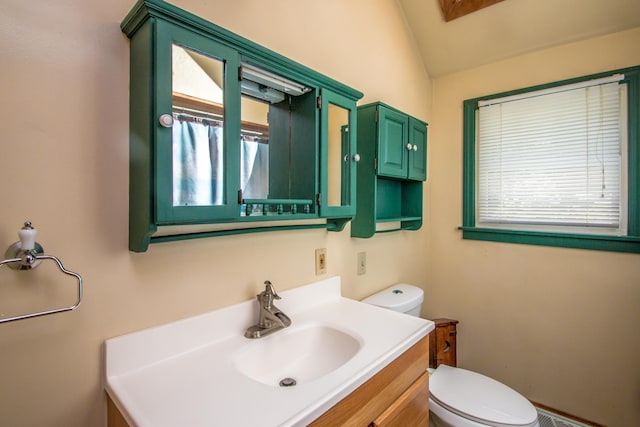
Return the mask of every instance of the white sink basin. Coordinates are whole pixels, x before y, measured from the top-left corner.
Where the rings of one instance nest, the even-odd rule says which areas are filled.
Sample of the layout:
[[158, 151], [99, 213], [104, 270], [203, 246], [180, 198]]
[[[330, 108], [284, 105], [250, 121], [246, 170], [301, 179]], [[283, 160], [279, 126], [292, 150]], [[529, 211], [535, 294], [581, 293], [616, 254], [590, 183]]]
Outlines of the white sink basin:
[[356, 355], [361, 347], [360, 341], [350, 334], [326, 325], [309, 325], [299, 328], [291, 327], [292, 330], [283, 330], [269, 336], [250, 343], [242, 350], [232, 358], [235, 362], [235, 367], [244, 375], [256, 381], [273, 386], [290, 386], [294, 385], [289, 379], [295, 380], [295, 385], [306, 384], [332, 372], [343, 365]]
[[[309, 424], [435, 328], [433, 322], [383, 309], [342, 297], [339, 276], [279, 293], [278, 307], [292, 319], [291, 326], [259, 339], [249, 339], [244, 336], [246, 329], [257, 322], [258, 305], [255, 299], [197, 316], [107, 340], [105, 344], [106, 378], [105, 386], [110, 397], [132, 427], [208, 427], [212, 425], [236, 426], [301, 427]], [[280, 381], [288, 376], [297, 381], [295, 386], [279, 386]]]

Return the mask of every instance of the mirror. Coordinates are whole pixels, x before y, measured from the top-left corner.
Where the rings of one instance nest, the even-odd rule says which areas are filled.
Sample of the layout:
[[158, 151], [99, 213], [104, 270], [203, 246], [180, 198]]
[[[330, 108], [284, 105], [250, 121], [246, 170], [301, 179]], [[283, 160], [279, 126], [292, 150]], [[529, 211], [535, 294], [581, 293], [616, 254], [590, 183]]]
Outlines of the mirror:
[[224, 62], [173, 44], [172, 55], [173, 131], [172, 140], [173, 206], [207, 206], [224, 204], [225, 166], [223, 161], [225, 147], [223, 142], [224, 120]]
[[[240, 140], [230, 134], [223, 138], [225, 121], [224, 94], [224, 62], [181, 46], [173, 45], [172, 58], [173, 128], [172, 142], [173, 156], [173, 206], [213, 206], [226, 204], [224, 187], [229, 181], [229, 173], [239, 174], [239, 191], [240, 215], [252, 215], [258, 213], [263, 215], [304, 212], [311, 213], [315, 211], [316, 165], [315, 95], [311, 88], [243, 62], [241, 69]], [[239, 150], [240, 165], [225, 165], [225, 150]]]
[[[269, 127], [267, 119], [269, 110], [269, 104], [251, 98], [243, 94], [241, 98], [241, 105], [240, 184], [243, 199], [269, 199]], [[255, 205], [251, 209], [257, 212], [260, 207]]]
[[350, 159], [351, 155], [350, 151], [349, 134], [349, 110], [333, 103], [328, 103], [328, 110], [328, 187], [327, 202], [328, 206], [344, 206], [349, 204], [350, 197], [349, 190], [350, 189], [349, 180], [351, 163]]

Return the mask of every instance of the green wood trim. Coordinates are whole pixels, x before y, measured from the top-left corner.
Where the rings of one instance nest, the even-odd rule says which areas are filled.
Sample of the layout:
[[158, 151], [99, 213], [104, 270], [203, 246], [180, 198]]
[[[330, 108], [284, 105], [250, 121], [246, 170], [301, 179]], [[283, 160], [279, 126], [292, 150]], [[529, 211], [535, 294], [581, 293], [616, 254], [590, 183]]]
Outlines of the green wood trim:
[[[318, 91], [312, 91], [304, 95], [292, 98], [290, 106], [291, 110], [291, 120], [288, 132], [290, 133], [289, 150], [290, 161], [288, 173], [290, 177], [287, 185], [288, 189], [284, 198], [315, 199], [319, 191], [320, 172], [322, 168], [319, 161], [320, 145], [320, 129], [322, 129], [317, 106], [317, 99]], [[320, 213], [316, 203], [310, 206], [312, 212]], [[270, 164], [270, 173], [272, 166]]]
[[[506, 92], [465, 100], [463, 106], [463, 225], [461, 229], [465, 239], [563, 247], [621, 252], [640, 253], [640, 66], [614, 70]], [[479, 101], [493, 99], [605, 77], [615, 74], [625, 74], [624, 82], [628, 83], [628, 223], [627, 236], [616, 236], [524, 231], [475, 227], [476, 216], [475, 212], [476, 174], [476, 113]]]
[[[329, 129], [329, 104], [343, 108], [347, 111], [349, 132], [341, 134], [348, 141], [342, 141], [343, 156], [348, 156], [348, 174], [341, 171], [342, 187], [342, 195], [348, 195], [347, 201], [341, 196], [341, 205], [330, 206], [328, 200], [329, 185], [328, 168], [329, 161], [328, 156], [329, 142], [327, 132], [321, 132], [320, 155], [320, 213], [322, 217], [333, 218], [351, 218], [355, 216], [357, 203], [357, 178], [358, 162], [354, 161], [353, 157], [357, 152], [357, 110], [355, 101], [324, 88], [321, 92], [320, 121], [320, 129]], [[345, 145], [347, 149], [345, 154]]]
[[628, 84], [628, 192], [628, 234], [634, 236], [640, 236], [640, 67], [625, 70], [625, 79]]
[[215, 39], [242, 54], [243, 60], [261, 66], [266, 66], [272, 71], [283, 75], [315, 86], [328, 88], [354, 100], [362, 99], [363, 93], [274, 52], [193, 14], [161, 0], [139, 0], [123, 20], [121, 24], [122, 30], [130, 39], [149, 18], [154, 17], [184, 28]]
[[401, 229], [409, 231], [414, 231], [419, 230], [422, 226], [422, 218], [420, 218], [416, 220], [406, 220], [402, 221], [401, 225]]
[[[131, 251], [141, 252], [146, 250], [149, 244], [151, 235], [157, 230], [154, 224], [154, 204], [151, 195], [153, 191], [154, 156], [153, 131], [150, 124], [153, 111], [151, 105], [155, 96], [151, 83], [132, 86], [129, 100], [130, 118], [129, 173], [130, 177], [129, 204], [129, 247]], [[140, 70], [149, 70], [154, 61], [153, 52], [147, 49], [153, 36], [154, 24], [148, 21], [139, 28], [139, 37], [131, 42], [131, 48], [130, 74], [133, 79]]]
[[526, 231], [494, 229], [471, 227], [460, 227], [463, 233], [463, 239], [491, 241], [510, 243], [549, 246], [621, 252], [640, 253], [640, 237], [592, 235], [580, 234], [534, 232]]
[[624, 74], [627, 76], [636, 75], [640, 70], [640, 66], [634, 66], [621, 69], [612, 70], [580, 77], [572, 78], [533, 86], [484, 96], [482, 96], [464, 101], [467, 102], [476, 102], [498, 98], [541, 90], [590, 80], [606, 77], [615, 74]]
[[401, 227], [392, 229], [384, 230], [377, 230], [376, 233], [377, 234], [391, 233], [392, 232], [402, 231], [404, 229]]
[[377, 223], [394, 222], [401, 222], [422, 220], [422, 218], [420, 217], [391, 217], [389, 218], [377, 218], [376, 221]]
[[377, 140], [376, 123], [376, 114], [377, 104], [369, 104], [357, 107], [357, 151], [360, 156], [360, 160], [357, 170], [356, 214], [351, 225], [351, 237], [366, 238], [372, 237], [375, 233], [376, 200], [377, 188], [376, 167], [375, 169]]
[[285, 204], [311, 204], [314, 202], [309, 199], [242, 199], [243, 204], [266, 204], [270, 205]]
[[[406, 147], [409, 140], [409, 123], [407, 114], [391, 109], [384, 105], [378, 105], [378, 118], [377, 129], [378, 133], [377, 142], [377, 174], [383, 176], [391, 178], [404, 179], [408, 178], [409, 160], [409, 152]], [[400, 130], [400, 140], [390, 137], [394, 130]]]
[[346, 225], [350, 220], [351, 222], [351, 218], [331, 218], [327, 219], [327, 230], [329, 231], [338, 232], [343, 231]]
[[244, 215], [238, 218], [235, 218], [231, 221], [211, 221], [211, 223], [232, 223], [255, 222], [279, 220], [293, 220], [316, 219], [321, 219], [314, 213], [306, 213], [298, 211], [297, 213], [285, 212], [281, 213], [273, 212], [269, 212], [265, 214], [261, 213], [253, 213], [250, 215]]
[[426, 181], [427, 177], [427, 158], [428, 138], [427, 125], [423, 122], [413, 117], [409, 117], [409, 122], [408, 127], [409, 135], [408, 142], [417, 147], [417, 151], [413, 151], [409, 152], [408, 167], [408, 179], [415, 180]]
[[402, 221], [400, 227], [391, 229], [380, 230], [376, 230], [376, 234], [380, 234], [399, 231], [414, 231], [420, 229], [423, 221], [419, 219], [415, 221]]
[[476, 191], [475, 182], [476, 173], [475, 168], [476, 152], [475, 148], [476, 138], [476, 113], [478, 104], [477, 100], [464, 101], [463, 108], [464, 115], [463, 120], [463, 225], [467, 227], [471, 227], [475, 226], [475, 195]]
[[[399, 114], [407, 115], [408, 114], [398, 109], [383, 102], [379, 101], [374, 101], [376, 102], [372, 102], [358, 106], [358, 109], [375, 108], [379, 107], [380, 106], [392, 111], [396, 113], [401, 113]], [[412, 116], [408, 116], [415, 120], [421, 123], [422, 125], [427, 126], [428, 124], [424, 121], [418, 118]]]
[[157, 236], [151, 237], [151, 243], [157, 243], [204, 238], [220, 236], [226, 236], [259, 232], [278, 231], [292, 230], [313, 229], [327, 229], [332, 230], [335, 226], [332, 224], [307, 224], [305, 225], [291, 225], [264, 227], [258, 227], [211, 231], [195, 233], [169, 235], [163, 236]]

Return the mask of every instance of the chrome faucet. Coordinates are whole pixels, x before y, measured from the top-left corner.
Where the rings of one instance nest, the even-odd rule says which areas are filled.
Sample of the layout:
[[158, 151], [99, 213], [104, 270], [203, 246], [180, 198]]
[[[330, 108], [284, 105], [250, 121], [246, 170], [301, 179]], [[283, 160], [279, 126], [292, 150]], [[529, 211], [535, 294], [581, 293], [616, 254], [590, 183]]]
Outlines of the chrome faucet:
[[265, 290], [256, 296], [259, 304], [259, 316], [257, 324], [249, 327], [245, 333], [245, 337], [254, 339], [263, 337], [291, 325], [291, 319], [276, 307], [273, 303], [274, 299], [278, 300], [282, 298], [277, 294], [270, 281], [264, 281], [265, 286]]

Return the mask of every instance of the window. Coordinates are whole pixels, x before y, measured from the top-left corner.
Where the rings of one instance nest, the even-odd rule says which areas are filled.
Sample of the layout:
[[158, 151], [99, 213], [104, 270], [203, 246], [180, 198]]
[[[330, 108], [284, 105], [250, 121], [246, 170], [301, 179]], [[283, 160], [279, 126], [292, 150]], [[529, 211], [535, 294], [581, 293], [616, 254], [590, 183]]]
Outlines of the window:
[[464, 101], [464, 189], [463, 238], [471, 239], [630, 252], [640, 252], [640, 148], [638, 123], [640, 112], [640, 66]]

